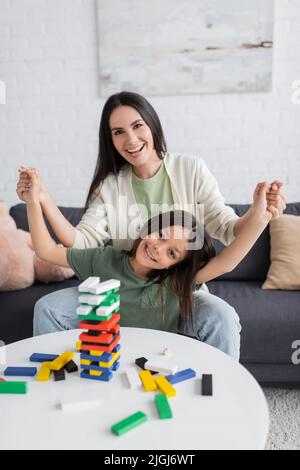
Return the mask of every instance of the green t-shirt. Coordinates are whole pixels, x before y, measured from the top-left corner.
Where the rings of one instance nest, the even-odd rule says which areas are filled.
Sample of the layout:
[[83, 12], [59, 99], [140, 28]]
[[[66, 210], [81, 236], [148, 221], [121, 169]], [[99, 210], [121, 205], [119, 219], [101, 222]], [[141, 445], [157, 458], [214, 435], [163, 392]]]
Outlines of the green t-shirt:
[[[136, 200], [139, 205], [145, 206], [146, 210], [143, 214], [143, 218], [146, 222], [149, 218], [162, 213], [169, 212], [174, 204], [174, 200], [169, 177], [166, 170], [164, 162], [162, 164], [158, 172], [151, 178], [143, 180], [137, 177], [133, 171], [132, 176], [132, 185]], [[154, 204], [157, 207], [153, 207]]]
[[120, 294], [120, 304], [121, 326], [147, 328], [167, 331], [177, 333], [180, 313], [179, 299], [171, 288], [169, 280], [167, 278], [163, 292], [163, 304], [161, 303], [160, 286], [151, 281], [138, 276], [131, 269], [126, 253], [118, 251], [109, 246], [92, 249], [73, 249], [71, 248], [67, 250], [67, 258], [71, 267], [79, 278], [84, 280], [91, 276], [99, 276], [102, 282], [112, 279], [117, 279], [121, 281]]

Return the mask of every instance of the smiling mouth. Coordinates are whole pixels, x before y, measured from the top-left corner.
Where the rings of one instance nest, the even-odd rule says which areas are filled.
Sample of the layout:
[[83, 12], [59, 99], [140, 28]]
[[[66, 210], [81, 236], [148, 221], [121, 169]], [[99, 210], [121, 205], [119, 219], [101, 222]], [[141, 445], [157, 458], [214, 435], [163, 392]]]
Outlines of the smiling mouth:
[[144, 251], [148, 259], [149, 259], [153, 262], [157, 262], [156, 261], [151, 255], [148, 249], [147, 244], [144, 249]]
[[135, 155], [139, 153], [144, 149], [145, 145], [144, 143], [140, 149], [137, 149], [133, 151], [126, 150], [126, 152], [130, 154], [131, 155]]

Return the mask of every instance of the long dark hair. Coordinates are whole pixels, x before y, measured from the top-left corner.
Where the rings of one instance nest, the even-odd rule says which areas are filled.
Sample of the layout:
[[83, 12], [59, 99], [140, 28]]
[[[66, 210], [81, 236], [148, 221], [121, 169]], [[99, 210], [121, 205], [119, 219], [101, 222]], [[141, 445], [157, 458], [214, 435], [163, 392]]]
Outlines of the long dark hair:
[[160, 285], [160, 295], [163, 302], [163, 290], [166, 279], [169, 278], [173, 291], [179, 297], [181, 319], [185, 321], [192, 320], [193, 295], [195, 284], [195, 279], [197, 272], [207, 264], [211, 258], [216, 257], [216, 252], [211, 238], [205, 231], [203, 225], [197, 221], [196, 217], [188, 212], [180, 210], [176, 210], [168, 213], [160, 214], [149, 220], [142, 231], [140, 236], [135, 242], [130, 252], [128, 252], [128, 256], [134, 257], [140, 244], [144, 237], [153, 233], [157, 233], [168, 226], [181, 226], [190, 229], [189, 243], [195, 243], [196, 239], [199, 243], [199, 237], [201, 240], [201, 245], [197, 245], [196, 249], [189, 249], [185, 258], [181, 261], [167, 269], [161, 270], [152, 270], [147, 277]]
[[106, 101], [102, 113], [99, 132], [99, 147], [98, 158], [94, 175], [88, 194], [85, 206], [86, 210], [90, 202], [95, 191], [110, 173], [117, 175], [122, 167], [129, 164], [119, 153], [113, 144], [109, 122], [112, 113], [118, 106], [129, 106], [136, 109], [150, 129], [152, 133], [155, 151], [160, 159], [163, 160], [167, 147], [162, 128], [158, 115], [150, 103], [142, 96], [132, 92], [124, 91], [113, 95]]

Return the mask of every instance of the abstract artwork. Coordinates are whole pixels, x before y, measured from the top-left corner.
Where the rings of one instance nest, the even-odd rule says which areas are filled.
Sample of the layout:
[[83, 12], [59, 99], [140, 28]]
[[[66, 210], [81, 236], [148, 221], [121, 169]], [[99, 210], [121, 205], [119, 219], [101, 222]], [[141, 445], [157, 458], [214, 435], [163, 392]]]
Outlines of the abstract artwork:
[[218, 93], [255, 92], [270, 91], [272, 87], [274, 0], [98, 0], [100, 90], [101, 96], [105, 97], [122, 90], [134, 91], [147, 96]]

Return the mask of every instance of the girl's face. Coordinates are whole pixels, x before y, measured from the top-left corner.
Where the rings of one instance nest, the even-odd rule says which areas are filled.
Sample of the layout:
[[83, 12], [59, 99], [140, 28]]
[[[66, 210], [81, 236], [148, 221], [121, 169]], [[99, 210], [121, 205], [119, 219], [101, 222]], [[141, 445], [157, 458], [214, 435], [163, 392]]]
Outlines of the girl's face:
[[119, 106], [111, 114], [109, 123], [112, 135], [112, 140], [116, 149], [123, 158], [131, 165], [136, 167], [144, 165], [154, 158], [158, 159], [154, 146], [152, 132], [139, 113], [133, 108], [129, 106]]
[[142, 267], [150, 271], [154, 269], [160, 270], [167, 269], [180, 262], [185, 258], [187, 251], [186, 249], [188, 240], [189, 229], [177, 226], [163, 228], [160, 233], [154, 233], [149, 235], [140, 242], [136, 254], [136, 262]]

